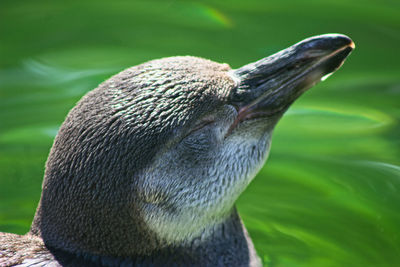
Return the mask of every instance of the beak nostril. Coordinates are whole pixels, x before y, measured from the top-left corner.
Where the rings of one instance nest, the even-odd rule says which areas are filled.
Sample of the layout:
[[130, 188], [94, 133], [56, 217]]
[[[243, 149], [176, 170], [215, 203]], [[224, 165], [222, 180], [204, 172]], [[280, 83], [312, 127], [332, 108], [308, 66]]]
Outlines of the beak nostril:
[[297, 65], [291, 65], [287, 67], [286, 70], [289, 71], [293, 70], [293, 69], [297, 68]]
[[300, 68], [301, 64], [300, 62], [295, 63], [297, 64], [290, 65], [287, 67], [286, 68], [287, 71], [292, 71], [292, 70]]

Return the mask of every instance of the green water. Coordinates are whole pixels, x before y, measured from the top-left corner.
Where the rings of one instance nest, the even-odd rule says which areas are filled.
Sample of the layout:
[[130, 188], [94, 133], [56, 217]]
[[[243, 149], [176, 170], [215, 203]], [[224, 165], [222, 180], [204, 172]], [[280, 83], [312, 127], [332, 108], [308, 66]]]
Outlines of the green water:
[[287, 113], [275, 130], [270, 157], [266, 165], [238, 201], [238, 207], [244, 221], [266, 266], [400, 266], [400, 52], [400, 1], [360, 1], [338, 0], [300, 2], [292, 0], [276, 1], [114, 1], [91, 0], [85, 1], [16, 1], [0, 0], [0, 230], [22, 234], [28, 230], [39, 198], [44, 164], [53, 139], [67, 112], [82, 95], [113, 74], [125, 68], [151, 59], [176, 55], [195, 55], [230, 64], [234, 68], [266, 56], [312, 35], [334, 32], [348, 34], [356, 43], [356, 49], [340, 71], [302, 96]]

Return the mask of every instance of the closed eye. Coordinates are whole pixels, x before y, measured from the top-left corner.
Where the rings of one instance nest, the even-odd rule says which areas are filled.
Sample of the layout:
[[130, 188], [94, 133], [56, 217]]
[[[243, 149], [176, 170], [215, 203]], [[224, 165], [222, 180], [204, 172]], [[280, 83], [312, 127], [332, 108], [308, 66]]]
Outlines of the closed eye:
[[183, 139], [195, 132], [205, 127], [206, 126], [211, 124], [215, 122], [214, 120], [210, 119], [203, 119], [203, 120], [194, 126], [183, 138]]

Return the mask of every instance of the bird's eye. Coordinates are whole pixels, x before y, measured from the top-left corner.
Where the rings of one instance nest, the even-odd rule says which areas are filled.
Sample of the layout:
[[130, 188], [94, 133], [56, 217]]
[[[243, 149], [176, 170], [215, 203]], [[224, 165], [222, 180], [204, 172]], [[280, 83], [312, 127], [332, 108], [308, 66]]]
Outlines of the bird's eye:
[[204, 119], [202, 120], [191, 129], [187, 135], [191, 135], [190, 134], [199, 130], [203, 128], [208, 125], [212, 124], [214, 121], [215, 120], [208, 119]]
[[[214, 120], [210, 119], [206, 118], [208, 119], [203, 119], [201, 120], [196, 124], [182, 137], [181, 142], [186, 143], [192, 143], [194, 139], [198, 138], [198, 135], [195, 133], [207, 126], [215, 122]], [[199, 140], [195, 141], [198, 142], [199, 142]], [[195, 136], [197, 137], [194, 137]]]
[[[185, 147], [184, 151], [189, 152], [187, 153], [192, 154], [195, 158], [199, 155], [205, 155], [211, 150], [214, 145], [215, 147], [215, 140], [216, 142], [214, 131], [208, 130], [207, 126], [212, 124], [215, 121], [211, 120], [202, 120], [191, 129], [181, 141], [180, 144]], [[191, 158], [193, 157], [187, 154], [184, 158]]]

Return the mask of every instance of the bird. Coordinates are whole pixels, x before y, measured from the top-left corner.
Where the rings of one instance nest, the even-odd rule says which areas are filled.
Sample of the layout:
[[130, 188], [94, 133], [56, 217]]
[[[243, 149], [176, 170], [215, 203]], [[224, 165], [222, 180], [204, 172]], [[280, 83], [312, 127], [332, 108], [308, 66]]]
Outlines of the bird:
[[324, 34], [308, 38], [272, 55], [236, 69], [206, 59], [190, 56], [180, 56], [157, 59], [129, 68], [110, 78], [85, 95], [68, 114], [57, 134], [46, 163], [41, 197], [29, 232], [25, 235], [0, 233], [0, 266], [261, 266], [261, 262], [249, 235], [235, 207], [235, 202], [256, 175], [268, 157], [273, 130], [279, 120], [294, 101], [307, 90], [338, 69], [356, 46], [348, 36], [340, 34]]

